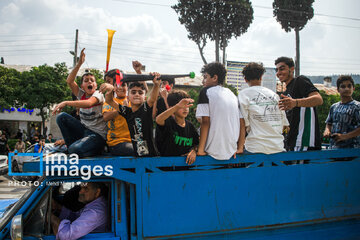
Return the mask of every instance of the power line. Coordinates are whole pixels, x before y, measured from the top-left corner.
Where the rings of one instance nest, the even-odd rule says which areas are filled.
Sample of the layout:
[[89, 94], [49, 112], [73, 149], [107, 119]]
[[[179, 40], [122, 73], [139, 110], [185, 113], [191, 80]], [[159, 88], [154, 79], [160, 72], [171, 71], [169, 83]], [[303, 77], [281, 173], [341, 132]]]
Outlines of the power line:
[[[176, 52], [180, 54], [184, 54], [191, 53], [197, 56], [199, 53], [193, 49], [189, 50], [185, 49], [171, 49], [167, 50], [162, 47], [157, 48], [153, 47], [142, 46], [139, 48], [137, 44], [119, 43], [113, 41], [113, 49], [118, 49], [124, 51], [129, 49], [120, 48], [124, 45], [136, 47], [139, 52], [146, 54], [154, 54], [154, 52], [150, 52], [143, 49], [154, 50], [158, 50], [172, 52]], [[32, 47], [33, 45], [44, 46], [42, 45], [59, 44], [65, 45], [71, 44], [70, 42], [66, 43], [52, 42], [50, 43], [32, 43], [31, 46], [22, 44], [15, 45], [9, 46], [0, 46], [0, 48], [11, 48], [3, 51], [7, 54], [12, 52], [25, 51], [36, 51], [38, 50], [43, 51], [47, 50], [45, 48], [41, 48], [25, 49], [26, 48], [18, 49], [10, 49], [14, 46], [27, 46]], [[275, 56], [272, 54], [266, 54], [262, 52], [249, 51], [245, 51], [237, 49], [232, 48], [231, 53], [234, 54], [245, 55], [243, 54], [255, 56], [259, 55], [262, 60], [272, 60]], [[360, 61], [359, 59], [340, 58], [322, 57], [317, 58], [322, 60], [320, 64], [340, 64], [345, 61], [349, 61], [353, 62], [356, 61]], [[106, 47], [105, 40], [103, 46], [94, 44], [91, 42], [94, 41], [99, 42], [97, 41], [102, 39], [96, 37], [92, 37], [87, 39], [91, 41], [82, 42], [87, 45], [105, 49]], [[324, 62], [324, 60], [332, 60], [338, 60], [338, 62]], [[173, 57], [177, 57], [178, 55], [169, 54], [165, 54], [167, 56]], [[198, 59], [198, 57], [188, 57], [185, 59]], [[128, 42], [132, 42], [132, 39], [122, 39]], [[360, 64], [354, 63], [348, 63], [348, 65], [358, 65]], [[209, 54], [205, 54], [212, 59], [213, 55], [211, 52], [210, 57]], [[313, 63], [310, 61], [305, 61], [303, 60], [302, 63]], [[59, 49], [71, 49], [70, 48], [56, 48]], [[272, 58], [261, 57], [262, 56], [269, 56]], [[309, 58], [309, 57], [304, 56], [303, 59]], [[147, 42], [145, 41], [138, 41], [141, 42]], [[315, 59], [312, 56], [311, 59]], [[49, 50], [54, 50], [50, 48]], [[164, 55], [163, 51], [162, 54]]]
[[[114, 1], [127, 3], [145, 5], [157, 6], [166, 7], [172, 7], [172, 5], [162, 4], [154, 3], [150, 3], [138, 1], [122, 0], [112, 0]], [[327, 17], [332, 18], [345, 19], [347, 20], [360, 21], [360, 18], [348, 17], [332, 15], [319, 13], [314, 13], [314, 15], [319, 16]], [[299, 13], [308, 13], [305, 11], [301, 11], [289, 9], [280, 9], [281, 11], [285, 11]], [[253, 5], [253, 7], [258, 8], [269, 9], [274, 10], [272, 9], [274, 8], [265, 6], [257, 5]], [[232, 4], [236, 4], [238, 3], [234, 3]], [[228, 1], [227, 3], [229, 3]], [[210, 9], [209, 11], [211, 11]]]
[[[15, 42], [13, 41], [23, 42], [27, 42], [31, 41], [29, 42], [40, 41], [46, 41], [55, 40], [59, 40], [59, 38], [52, 38], [48, 39], [31, 39], [15, 40], [4, 40], [6, 41], [0, 40], [0, 43]], [[62, 38], [64, 39], [60, 39], [63, 40], [74, 40], [71, 38]]]
[[53, 42], [49, 43], [32, 43], [31, 45], [27, 44], [20, 44], [10, 45], [4, 46], [0, 46], [0, 48], [10, 48], [15, 47], [28, 46], [30, 47], [36, 45], [34, 46], [39, 46], [53, 44], [62, 44], [60, 45], [68, 44], [72, 44], [72, 42]]
[[0, 37], [0, 38], [5, 37], [17, 37], [32, 36], [46, 36], [61, 35], [73, 35], [73, 33], [63, 33], [47, 34], [42, 34], [38, 33], [40, 34], [23, 34], [25, 35], [20, 34], [4, 35], [2, 34]]

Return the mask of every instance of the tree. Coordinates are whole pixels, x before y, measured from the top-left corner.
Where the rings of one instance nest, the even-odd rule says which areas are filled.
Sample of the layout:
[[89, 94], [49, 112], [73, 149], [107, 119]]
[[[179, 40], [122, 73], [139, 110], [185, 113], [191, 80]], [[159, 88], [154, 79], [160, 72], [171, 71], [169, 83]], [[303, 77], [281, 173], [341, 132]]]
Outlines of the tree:
[[20, 86], [20, 72], [14, 69], [10, 69], [0, 66], [0, 103], [1, 111], [4, 107], [6, 109], [10, 108], [14, 106], [18, 106], [18, 102], [16, 100], [19, 94], [18, 95], [18, 90]]
[[245, 33], [252, 22], [253, 18], [253, 9], [250, 0], [236, 0], [232, 1], [220, 0], [203, 0], [199, 1], [189, 0], [178, 0], [178, 4], [171, 6], [179, 16], [179, 22], [184, 25], [188, 32], [188, 38], [197, 44], [202, 59], [205, 65], [207, 62], [204, 56], [204, 47], [206, 46], [207, 40], [215, 41], [215, 61], [220, 61], [219, 50], [223, 49], [223, 61], [225, 61], [225, 56], [226, 48], [230, 39], [234, 36], [236, 38]]
[[333, 104], [340, 101], [340, 95], [328, 95], [324, 92], [326, 91], [321, 90], [320, 93], [323, 99], [323, 104], [317, 107], [317, 111], [319, 123], [320, 132], [323, 133], [325, 129], [326, 124], [325, 123], [327, 117], [331, 106]]
[[37, 67], [33, 67], [30, 71], [22, 73], [21, 88], [19, 92], [19, 102], [23, 104], [28, 108], [36, 108], [40, 110], [39, 116], [40, 116], [42, 120], [42, 124], [43, 130], [45, 127], [45, 120], [49, 117], [51, 106], [64, 100], [70, 98], [71, 94], [69, 89], [66, 84], [67, 70], [65, 63], [58, 63], [53, 67], [46, 65], [47, 64]]
[[360, 101], [360, 84], [355, 84], [355, 91], [353, 93], [353, 99], [359, 101]]
[[276, 18], [276, 20], [280, 23], [282, 28], [287, 32], [289, 32], [294, 29], [296, 36], [296, 50], [295, 71], [295, 75], [296, 77], [300, 75], [300, 40], [299, 31], [303, 29], [309, 20], [313, 18], [314, 12], [312, 5], [315, 0], [274, 0], [273, 5], [273, 13]]

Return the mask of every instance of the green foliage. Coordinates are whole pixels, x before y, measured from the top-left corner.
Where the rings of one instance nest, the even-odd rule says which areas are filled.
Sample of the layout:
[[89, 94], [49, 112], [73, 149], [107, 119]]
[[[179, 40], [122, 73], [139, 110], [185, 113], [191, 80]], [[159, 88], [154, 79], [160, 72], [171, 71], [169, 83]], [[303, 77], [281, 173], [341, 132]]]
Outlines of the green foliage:
[[295, 75], [296, 77], [300, 75], [300, 35], [299, 31], [303, 29], [306, 24], [314, 15], [314, 11], [312, 5], [315, 0], [274, 0], [273, 5], [273, 13], [277, 20], [281, 25], [286, 32], [290, 32], [293, 28], [296, 36], [296, 50], [295, 71]]
[[193, 107], [190, 108], [189, 113], [187, 117], [187, 121], [188, 119], [197, 129], [200, 125], [196, 118], [196, 111], [199, 94], [202, 87], [197, 87], [188, 91], [188, 93], [190, 96], [194, 101]]
[[320, 132], [323, 133], [325, 129], [326, 124], [325, 123], [327, 117], [331, 106], [333, 104], [340, 101], [340, 95], [328, 95], [324, 92], [326, 91], [321, 90], [320, 93], [323, 99], [323, 103], [322, 105], [317, 107], [317, 111], [319, 122]]
[[17, 139], [8, 139], [8, 143], [7, 141], [9, 147], [11, 151], [14, 151], [16, 142], [19, 140]]
[[236, 88], [231, 85], [229, 85], [226, 83], [225, 82], [223, 86], [230, 89], [235, 95], [236, 96], [238, 96], [238, 92]]
[[[319, 120], [320, 129], [321, 133], [324, 131], [325, 127], [326, 126], [325, 121], [328, 115], [331, 105], [337, 102], [341, 101], [340, 95], [326, 95], [324, 91], [321, 90], [320, 93], [323, 99], [323, 103], [322, 105], [317, 107], [317, 111]], [[355, 90], [352, 96], [354, 100], [360, 101], [360, 84], [355, 84]]]
[[5, 108], [9, 108], [15, 106], [19, 107], [19, 105], [16, 100], [19, 94], [19, 88], [21, 87], [20, 80], [21, 82], [20, 74], [17, 70], [13, 69], [10, 69], [0, 66], [0, 107]]
[[281, 25], [286, 32], [290, 32], [292, 28], [293, 29], [297, 29], [298, 31], [302, 30], [309, 20], [313, 18], [314, 14], [314, 10], [312, 6], [314, 0], [274, 0], [273, 5], [273, 13], [277, 20]]
[[360, 101], [360, 84], [355, 84], [355, 90], [353, 94], [353, 99], [359, 101]]
[[44, 126], [46, 120], [49, 116], [48, 110], [50, 110], [52, 105], [60, 102], [71, 96], [70, 91], [66, 84], [67, 70], [65, 63], [59, 63], [52, 67], [45, 64], [38, 67], [34, 67], [28, 72], [23, 72], [21, 75], [22, 80], [21, 87], [19, 91], [18, 101], [23, 104], [28, 108], [36, 108], [40, 110], [40, 115]]
[[[197, 44], [202, 58], [205, 64], [206, 61], [203, 55], [203, 51], [208, 39], [215, 42], [216, 48], [216, 52], [218, 52], [220, 48], [225, 49], [229, 41], [232, 37], [236, 38], [245, 33], [252, 22], [253, 18], [253, 9], [250, 0], [232, 0], [234, 1], [219, 0], [215, 1], [209, 0], [196, 1], [192, 0], [178, 0], [178, 4], [171, 6], [179, 16], [178, 21], [184, 25], [189, 34], [188, 33], [188, 38]], [[217, 57], [216, 61], [220, 61]]]
[[94, 75], [97, 82], [98, 88], [103, 82], [104, 84], [104, 75], [100, 70], [96, 69], [90, 69], [90, 72]]

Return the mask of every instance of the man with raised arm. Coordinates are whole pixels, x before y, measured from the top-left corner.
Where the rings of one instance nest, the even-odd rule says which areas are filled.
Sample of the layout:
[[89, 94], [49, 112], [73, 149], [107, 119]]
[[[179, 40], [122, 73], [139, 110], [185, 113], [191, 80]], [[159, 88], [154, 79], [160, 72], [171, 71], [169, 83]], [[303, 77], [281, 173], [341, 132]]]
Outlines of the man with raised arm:
[[103, 84], [100, 88], [101, 92], [105, 93], [106, 102], [116, 110], [126, 119], [129, 129], [135, 154], [139, 157], [147, 157], [159, 155], [154, 142], [153, 133], [153, 128], [152, 109], [158, 95], [160, 85], [159, 74], [154, 72], [153, 87], [149, 97], [145, 102], [146, 89], [143, 83], [135, 82], [129, 84], [128, 96], [131, 106], [131, 108], [120, 104], [114, 101], [113, 97], [114, 91], [114, 86], [110, 84]]
[[65, 106], [69, 106], [79, 108], [80, 121], [66, 113], [59, 114], [56, 120], [68, 148], [69, 153], [75, 153], [79, 155], [79, 157], [87, 157], [96, 155], [101, 153], [105, 145], [107, 129], [106, 123], [103, 118], [102, 111], [102, 106], [104, 102], [104, 96], [97, 90], [97, 83], [94, 75], [90, 73], [85, 73], [81, 78], [80, 88], [75, 81], [76, 76], [81, 66], [85, 61], [85, 56], [84, 49], [82, 49], [79, 61], [67, 78], [67, 83], [71, 90], [78, 100], [72, 101], [63, 101], [55, 107], [52, 113], [54, 115], [60, 112]]

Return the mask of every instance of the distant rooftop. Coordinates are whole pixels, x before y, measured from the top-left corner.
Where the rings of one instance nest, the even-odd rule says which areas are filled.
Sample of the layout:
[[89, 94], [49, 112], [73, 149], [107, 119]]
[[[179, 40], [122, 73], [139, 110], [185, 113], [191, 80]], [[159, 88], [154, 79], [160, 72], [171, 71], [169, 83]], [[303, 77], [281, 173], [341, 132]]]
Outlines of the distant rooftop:
[[[315, 83], [314, 85], [319, 91], [323, 90], [328, 95], [338, 95], [337, 88], [333, 86], [331, 87], [327, 87], [323, 85], [325, 84], [319, 84]], [[284, 92], [286, 90], [286, 86], [279, 81], [277, 81], [277, 92]]]
[[0, 66], [11, 69], [14, 69], [18, 71], [19, 72], [30, 71], [33, 66], [27, 65], [12, 65], [4, 64], [0, 64]]

